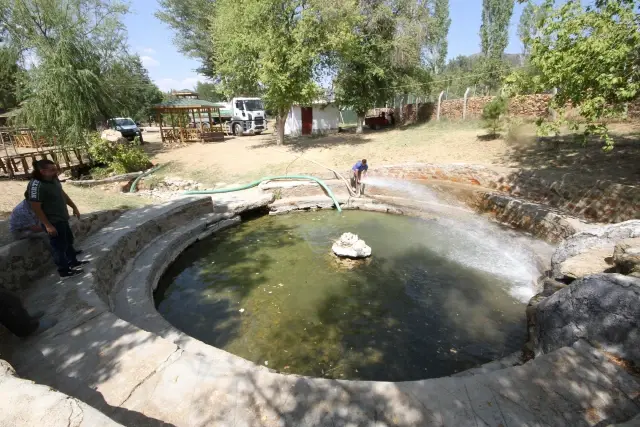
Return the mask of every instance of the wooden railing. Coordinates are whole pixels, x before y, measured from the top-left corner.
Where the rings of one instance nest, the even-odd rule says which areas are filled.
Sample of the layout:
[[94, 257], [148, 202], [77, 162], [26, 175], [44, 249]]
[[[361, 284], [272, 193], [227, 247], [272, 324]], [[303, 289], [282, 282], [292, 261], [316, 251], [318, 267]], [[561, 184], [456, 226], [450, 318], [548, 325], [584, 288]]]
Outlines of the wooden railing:
[[53, 148], [33, 152], [8, 156], [0, 157], [0, 171], [11, 178], [17, 175], [28, 175], [32, 170], [32, 163], [37, 160], [46, 159], [52, 160], [60, 170], [68, 169], [76, 165], [82, 165], [89, 162], [89, 160], [85, 150], [78, 148]]

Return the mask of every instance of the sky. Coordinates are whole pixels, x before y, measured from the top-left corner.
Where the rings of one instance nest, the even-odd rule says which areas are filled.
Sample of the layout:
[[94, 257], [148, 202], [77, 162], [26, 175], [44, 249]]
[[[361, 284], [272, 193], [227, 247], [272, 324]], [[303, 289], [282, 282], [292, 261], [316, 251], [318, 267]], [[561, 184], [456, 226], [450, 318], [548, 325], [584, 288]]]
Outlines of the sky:
[[[124, 18], [128, 30], [129, 44], [132, 50], [140, 55], [143, 63], [147, 68], [151, 78], [161, 90], [166, 91], [173, 89], [193, 89], [198, 81], [207, 81], [204, 77], [194, 71], [199, 65], [198, 61], [181, 54], [173, 43], [173, 31], [169, 29], [167, 25], [157, 19], [154, 15], [158, 7], [157, 0], [132, 0], [131, 5], [131, 13]], [[481, 21], [481, 12], [482, 0], [450, 0], [450, 16], [452, 21], [449, 33], [449, 40], [448, 58], [453, 58], [459, 55], [468, 55], [480, 52], [480, 43], [479, 32]], [[524, 5], [516, 3], [509, 30], [509, 44], [505, 53], [521, 53], [521, 44], [517, 36], [517, 25]]]

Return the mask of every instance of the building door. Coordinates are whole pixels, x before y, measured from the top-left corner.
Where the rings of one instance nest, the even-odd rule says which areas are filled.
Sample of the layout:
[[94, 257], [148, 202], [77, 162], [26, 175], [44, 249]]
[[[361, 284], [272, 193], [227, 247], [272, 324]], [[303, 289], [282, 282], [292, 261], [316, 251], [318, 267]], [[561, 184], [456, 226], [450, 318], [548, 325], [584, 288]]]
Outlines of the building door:
[[302, 134], [303, 135], [311, 135], [312, 131], [313, 124], [313, 120], [312, 107], [301, 107]]

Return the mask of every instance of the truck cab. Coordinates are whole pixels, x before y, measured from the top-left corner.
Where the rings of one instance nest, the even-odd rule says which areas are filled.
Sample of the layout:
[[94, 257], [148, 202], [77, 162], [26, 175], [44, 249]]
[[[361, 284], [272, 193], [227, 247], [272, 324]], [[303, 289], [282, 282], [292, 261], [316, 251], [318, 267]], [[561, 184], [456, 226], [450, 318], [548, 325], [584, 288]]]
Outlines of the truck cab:
[[233, 98], [230, 103], [229, 108], [232, 112], [231, 120], [228, 123], [229, 131], [235, 135], [246, 135], [259, 134], [267, 129], [267, 121], [263, 103], [260, 98]]
[[119, 118], [112, 118], [107, 121], [108, 128], [118, 131], [122, 134], [123, 137], [130, 141], [131, 141], [138, 137], [141, 144], [143, 143], [143, 139], [142, 135], [143, 129], [140, 128], [139, 125], [130, 118], [117, 117]]

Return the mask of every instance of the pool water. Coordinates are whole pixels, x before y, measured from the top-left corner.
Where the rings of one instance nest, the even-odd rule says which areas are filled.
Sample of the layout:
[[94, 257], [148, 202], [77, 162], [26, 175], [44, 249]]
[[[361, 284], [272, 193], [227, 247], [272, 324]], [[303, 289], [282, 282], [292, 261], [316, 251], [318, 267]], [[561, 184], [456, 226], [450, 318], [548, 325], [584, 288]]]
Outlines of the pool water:
[[[155, 295], [158, 311], [177, 328], [200, 340], [280, 372], [330, 378], [397, 381], [421, 379], [449, 375], [507, 355], [521, 348], [525, 337], [525, 304], [515, 297], [531, 284], [532, 269], [521, 248], [511, 249], [507, 245], [511, 237], [497, 227], [479, 234], [478, 229], [443, 218], [430, 220], [358, 211], [342, 212], [326, 211], [259, 217], [217, 234], [188, 248], [169, 268], [162, 278]], [[373, 254], [369, 260], [350, 268], [340, 264], [330, 250], [332, 243], [347, 231], [358, 234], [372, 248]]]

